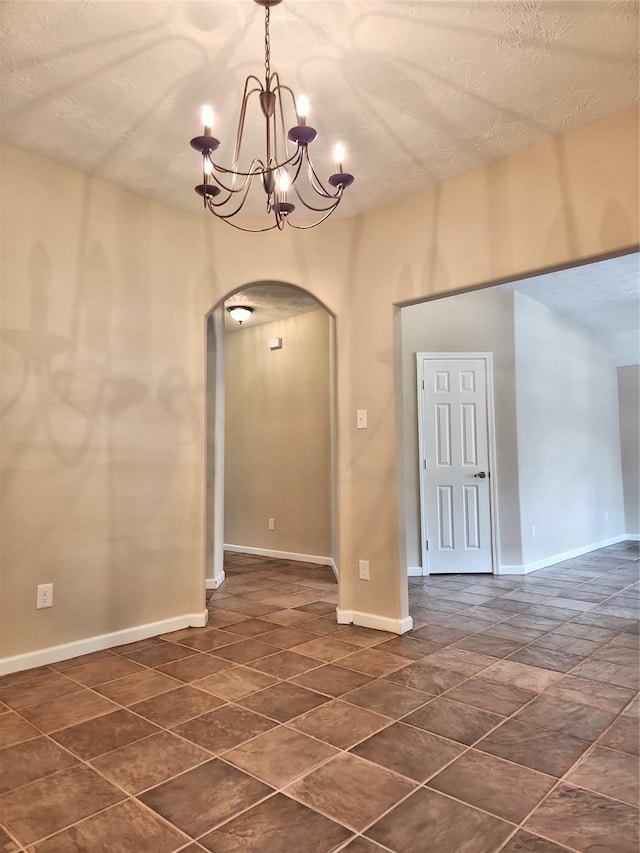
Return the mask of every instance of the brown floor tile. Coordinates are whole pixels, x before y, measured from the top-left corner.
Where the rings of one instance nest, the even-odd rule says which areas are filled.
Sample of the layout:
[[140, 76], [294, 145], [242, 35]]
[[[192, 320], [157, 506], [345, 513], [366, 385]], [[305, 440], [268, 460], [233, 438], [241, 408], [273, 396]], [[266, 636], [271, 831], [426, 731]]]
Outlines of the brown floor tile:
[[282, 794], [276, 794], [215, 830], [201, 839], [201, 844], [214, 853], [299, 853], [328, 853], [349, 837], [350, 832], [341, 826]]
[[617, 632], [613, 630], [594, 627], [572, 622], [561, 626], [555, 630], [557, 634], [563, 636], [569, 636], [599, 643], [605, 643], [617, 636]]
[[59, 673], [50, 671], [35, 675], [29, 679], [1, 679], [0, 684], [0, 699], [9, 707], [15, 709], [21, 709], [29, 706], [51, 701], [56, 698], [80, 691], [83, 686]]
[[327, 697], [297, 685], [288, 683], [280, 683], [238, 701], [237, 704], [283, 723], [328, 701]]
[[561, 678], [561, 674], [554, 670], [550, 670], [511, 660], [499, 660], [482, 673], [483, 678], [538, 693], [544, 691]]
[[469, 750], [430, 781], [428, 785], [432, 788], [502, 818], [517, 823], [523, 820], [551, 789], [557, 782], [556, 778], [535, 771], [474, 750]]
[[6, 748], [0, 751], [0, 766], [2, 770], [0, 777], [0, 795], [65, 769], [77, 763], [76, 759], [45, 737], [41, 737]]
[[589, 743], [571, 736], [551, 731], [509, 719], [499, 728], [477, 744], [476, 748], [544, 773], [558, 777], [563, 775], [589, 747]]
[[496, 636], [486, 636], [482, 634], [475, 634], [455, 643], [455, 647], [471, 651], [494, 658], [504, 658], [512, 654], [525, 644], [523, 641], [511, 640]]
[[351, 624], [342, 626], [343, 629], [340, 634], [341, 639], [363, 648], [368, 648], [379, 644], [396, 636], [395, 634], [355, 625]]
[[235, 663], [248, 663], [276, 652], [276, 648], [258, 640], [253, 640], [252, 639], [239, 641], [225, 647], [216, 649], [213, 653], [215, 657]]
[[341, 754], [286, 788], [285, 793], [356, 831], [361, 830], [411, 791], [412, 784], [398, 776], [349, 754]]
[[158, 636], [148, 638], [138, 641], [113, 647], [109, 650], [113, 653], [126, 656], [128, 653], [138, 651], [162, 643], [162, 639]]
[[640, 752], [639, 738], [640, 734], [638, 722], [632, 717], [624, 716], [620, 716], [615, 721], [599, 740], [599, 745], [604, 746], [627, 753], [638, 756]]
[[550, 839], [578, 850], [601, 851], [608, 853], [637, 853], [639, 840], [638, 835], [637, 811], [629, 806], [588, 791], [566, 785], [562, 785], [549, 796], [526, 823], [525, 827]]
[[195, 686], [218, 697], [231, 701], [254, 693], [276, 683], [277, 679], [273, 677], [244, 666], [231, 666], [228, 669], [197, 682]]
[[510, 824], [428, 789], [420, 789], [385, 816], [366, 832], [367, 836], [385, 845], [398, 853], [425, 853], [425, 839], [429, 840], [429, 848], [440, 853], [494, 853], [515, 828]]
[[426, 640], [441, 645], [447, 645], [458, 642], [467, 636], [465, 632], [448, 627], [437, 625], [428, 625], [412, 631], [408, 634], [404, 636]]
[[8, 712], [0, 715], [0, 750], [39, 736], [40, 732], [17, 714], [12, 712]]
[[82, 689], [81, 691], [53, 699], [49, 701], [20, 710], [21, 715], [47, 733], [92, 719], [117, 710], [118, 706], [90, 690]]
[[640, 671], [637, 667], [627, 666], [600, 660], [591, 659], [582, 663], [576, 667], [572, 674], [579, 677], [602, 682], [634, 690], [638, 689], [640, 685]]
[[594, 708], [546, 695], [538, 697], [516, 715], [516, 720], [574, 736], [585, 740], [594, 741], [613, 720], [614, 716]]
[[316, 668], [293, 679], [293, 683], [333, 697], [341, 696], [372, 681], [370, 676], [330, 664]]
[[634, 696], [633, 691], [626, 688], [617, 687], [609, 684], [568, 675], [562, 678], [549, 687], [546, 692], [550, 695], [578, 703], [595, 707], [603, 711], [615, 714], [620, 712]]
[[384, 680], [374, 680], [343, 696], [344, 701], [381, 714], [394, 719], [402, 717], [421, 706], [433, 698], [433, 695]]
[[185, 686], [130, 706], [130, 710], [150, 720], [158, 725], [168, 728], [218, 707], [223, 704], [223, 700], [190, 686]]
[[167, 676], [155, 670], [143, 670], [143, 671], [107, 683], [96, 687], [97, 691], [113, 701], [125, 706], [133, 704], [163, 693], [180, 686], [180, 682]]
[[125, 795], [89, 768], [83, 766], [71, 768], [55, 775], [36, 781], [0, 797], [0, 822], [24, 845], [31, 844], [123, 799]]
[[597, 747], [587, 753], [566, 779], [567, 782], [622, 801], [630, 805], [640, 806], [639, 790], [640, 786], [640, 762], [637, 757], [608, 749]]
[[129, 675], [144, 672], [143, 667], [124, 657], [117, 655], [112, 655], [108, 657], [68, 669], [65, 673], [67, 677], [71, 678], [85, 686], [91, 687]]
[[[179, 641], [181, 645], [190, 648], [195, 651], [208, 652], [226, 647], [235, 642], [237, 642], [238, 636], [230, 631], [217, 629], [211, 627], [196, 636]], [[228, 624], [237, 624], [250, 617], [244, 617]]]
[[523, 831], [518, 831], [512, 839], [502, 848], [501, 853], [567, 853], [567, 848], [559, 846], [552, 842], [531, 833]]
[[430, 733], [399, 723], [395, 723], [355, 747], [352, 752], [359, 756], [418, 782], [423, 782], [463, 752], [463, 747]]
[[229, 625], [227, 630], [231, 633], [247, 638], [255, 637], [268, 632], [273, 631], [273, 624], [265, 620], [255, 618]]
[[158, 671], [182, 682], [188, 683], [205, 678], [221, 672], [231, 666], [230, 662], [208, 654], [198, 654], [176, 661], [158, 667]]
[[543, 637], [537, 641], [535, 645], [539, 648], [544, 648], [556, 651], [564, 652], [584, 658], [595, 652], [601, 647], [600, 643], [556, 633], [552, 633]]
[[629, 648], [621, 646], [612, 646], [602, 646], [593, 656], [594, 660], [604, 660], [609, 662], [616, 663], [626, 666], [638, 668], [640, 654], [637, 648]]
[[397, 636], [392, 639], [386, 641], [380, 644], [376, 647], [378, 651], [389, 653], [412, 660], [419, 660], [436, 651], [441, 648], [441, 644], [406, 636]]
[[311, 613], [318, 616], [325, 616], [331, 614], [335, 614], [336, 610], [336, 604], [324, 601], [316, 601], [299, 606], [297, 609], [304, 612]]
[[[337, 623], [335, 617], [327, 617], [315, 618], [303, 623], [304, 630], [316, 635], [325, 635], [340, 634], [345, 631], [346, 626]], [[301, 612], [299, 611], [290, 611], [293, 612]], [[311, 614], [303, 614], [308, 616]]]
[[565, 673], [570, 671], [583, 660], [582, 656], [573, 655], [541, 647], [534, 644], [522, 649], [511, 656], [509, 660], [518, 662], [543, 669]]
[[288, 651], [283, 651], [260, 659], [252, 663], [253, 668], [282, 679], [287, 679], [301, 674], [319, 666], [321, 662], [301, 654]]
[[162, 732], [127, 745], [91, 761], [92, 765], [109, 779], [130, 793], [134, 794], [158, 784], [198, 764], [210, 759], [209, 753], [167, 732]]
[[209, 832], [214, 827], [269, 795], [273, 789], [218, 759], [214, 759], [141, 794], [139, 799], [177, 827], [193, 837]]
[[375, 677], [381, 677], [389, 674], [407, 665], [407, 659], [398, 655], [395, 655], [380, 651], [375, 648], [365, 648], [340, 660], [340, 666]]
[[0, 850], [3, 853], [18, 853], [19, 849], [18, 844], [10, 838], [10, 837], [0, 825]]
[[504, 718], [500, 716], [486, 712], [470, 706], [451, 701], [445, 698], [437, 698], [431, 702], [404, 718], [403, 722], [461, 743], [471, 745], [501, 723]]
[[108, 850], [120, 853], [133, 853], [144, 850], [156, 853], [173, 853], [186, 839], [184, 835], [155, 816], [137, 802], [130, 800], [114, 806], [44, 841], [36, 846], [34, 853], [70, 853], [70, 851], [90, 851], [105, 850], [105, 839], [108, 839]]
[[466, 650], [452, 647], [448, 647], [440, 650], [430, 655], [425, 659], [425, 663], [455, 672], [458, 672], [468, 676], [475, 675], [495, 663], [495, 658], [490, 657]]
[[291, 725], [298, 730], [342, 749], [347, 749], [359, 741], [363, 740], [389, 723], [387, 718], [357, 706], [338, 700], [334, 700], [298, 717]]
[[336, 754], [337, 750], [332, 747], [283, 726], [279, 726], [225, 753], [223, 759], [276, 788], [282, 787]]
[[467, 678], [461, 673], [448, 670], [433, 666], [423, 661], [419, 661], [389, 675], [386, 680], [408, 687], [423, 691], [434, 695], [438, 695], [448, 690]]
[[287, 609], [285, 610], [279, 610], [264, 616], [264, 620], [287, 627], [291, 627], [316, 621], [317, 617], [313, 614], [302, 612], [298, 610]]
[[106, 650], [102, 650], [50, 664], [49, 668], [59, 672], [63, 672], [69, 669], [85, 664], [113, 657], [113, 652]]
[[353, 644], [345, 642], [334, 636], [323, 636], [319, 637], [315, 637], [295, 647], [294, 651], [298, 653], [310, 656], [318, 660], [329, 662], [340, 659], [359, 651], [359, 648]]
[[102, 716], [56, 732], [51, 736], [59, 743], [83, 759], [90, 759], [145, 737], [158, 731], [157, 726], [125, 710], [121, 709], [110, 714]]
[[273, 728], [276, 724], [272, 721], [248, 710], [234, 705], [228, 705], [176, 726], [173, 730], [178, 735], [215, 754], [223, 752]]
[[348, 853], [387, 853], [387, 851], [378, 845], [362, 836], [358, 836], [351, 842], [341, 849]]
[[217, 612], [209, 614], [207, 626], [209, 629], [214, 628], [218, 628], [223, 629], [228, 626], [238, 622], [245, 621], [249, 618], [247, 615], [223, 610], [218, 610]]
[[131, 652], [126, 655], [126, 659], [136, 662], [149, 667], [155, 667], [196, 654], [195, 650], [173, 643], [162, 641], [162, 642], [138, 651]]
[[509, 716], [539, 694], [519, 688], [477, 677], [470, 679], [455, 687], [447, 693], [447, 698], [490, 712], [505, 716]]
[[292, 647], [307, 642], [315, 637], [307, 631], [294, 627], [282, 627], [278, 628], [271, 626], [273, 629], [262, 635], [261, 640], [279, 649], [288, 649]]

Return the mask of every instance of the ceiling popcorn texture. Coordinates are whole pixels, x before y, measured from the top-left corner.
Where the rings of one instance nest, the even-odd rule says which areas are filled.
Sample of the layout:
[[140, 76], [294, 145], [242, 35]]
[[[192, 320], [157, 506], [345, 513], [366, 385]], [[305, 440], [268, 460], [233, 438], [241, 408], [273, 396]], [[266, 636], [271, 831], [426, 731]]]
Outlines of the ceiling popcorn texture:
[[[320, 175], [331, 175], [333, 142], [340, 140], [348, 147], [345, 166], [357, 179], [336, 215], [350, 215], [374, 208], [514, 152], [567, 129], [623, 109], [638, 97], [638, 4], [635, 0], [594, 2], [541, 0], [439, 0], [386, 0], [287, 0], [271, 11], [272, 64], [286, 84], [311, 99], [309, 122], [319, 131], [312, 155]], [[5, 143], [69, 165], [166, 204], [197, 212], [202, 203], [192, 190], [200, 180], [200, 158], [189, 146], [189, 139], [201, 132], [199, 110], [203, 103], [212, 103], [216, 114], [214, 132], [221, 142], [217, 160], [228, 165], [231, 159], [242, 86], [247, 73], [263, 74], [263, 11], [250, 0], [80, 2], [2, 2], [1, 6], [1, 139]], [[256, 152], [262, 152], [263, 127], [248, 127]], [[259, 195], [252, 210], [261, 213], [265, 199]]]

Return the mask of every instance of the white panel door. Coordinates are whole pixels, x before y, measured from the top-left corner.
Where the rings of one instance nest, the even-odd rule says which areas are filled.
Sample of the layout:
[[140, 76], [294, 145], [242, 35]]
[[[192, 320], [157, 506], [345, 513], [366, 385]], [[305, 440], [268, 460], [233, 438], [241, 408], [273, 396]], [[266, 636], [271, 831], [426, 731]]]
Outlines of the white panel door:
[[420, 405], [422, 500], [424, 550], [429, 573], [489, 573], [493, 572], [489, 437], [486, 358], [436, 358], [418, 353], [418, 369]]

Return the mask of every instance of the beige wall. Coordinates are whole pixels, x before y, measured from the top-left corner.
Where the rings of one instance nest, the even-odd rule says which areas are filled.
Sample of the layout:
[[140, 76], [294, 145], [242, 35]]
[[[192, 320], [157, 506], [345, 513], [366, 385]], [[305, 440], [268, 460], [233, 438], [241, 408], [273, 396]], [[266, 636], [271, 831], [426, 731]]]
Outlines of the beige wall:
[[[237, 546], [330, 558], [332, 545], [331, 517], [330, 352], [330, 315], [323, 309], [254, 327], [249, 326], [225, 335], [225, 389], [226, 427], [225, 450], [225, 543]], [[270, 351], [266, 342], [275, 336], [283, 339], [282, 349]], [[275, 518], [275, 531], [268, 530], [268, 518]]]
[[[170, 210], [59, 166], [10, 149], [2, 150], [2, 464], [2, 598], [0, 654], [6, 656], [203, 608], [205, 314], [227, 294], [251, 282], [271, 279], [300, 285], [321, 300], [336, 316], [337, 350], [340, 607], [397, 619], [407, 613], [398, 455], [401, 442], [396, 404], [399, 371], [393, 305], [633, 247], [638, 243], [637, 112], [626, 110], [357, 219], [332, 221], [311, 232], [245, 235], [201, 216]], [[54, 608], [34, 610], [35, 584], [55, 582]], [[369, 430], [355, 430], [355, 409], [369, 409]], [[357, 579], [357, 558], [371, 561], [371, 582]]]
[[640, 365], [626, 365], [617, 368], [619, 403], [620, 433], [626, 534], [637, 536], [640, 534]]
[[570, 319], [519, 293], [514, 293], [514, 299], [519, 490], [523, 559], [525, 565], [558, 558], [571, 551], [605, 542], [625, 533], [616, 369], [611, 357], [597, 336]]

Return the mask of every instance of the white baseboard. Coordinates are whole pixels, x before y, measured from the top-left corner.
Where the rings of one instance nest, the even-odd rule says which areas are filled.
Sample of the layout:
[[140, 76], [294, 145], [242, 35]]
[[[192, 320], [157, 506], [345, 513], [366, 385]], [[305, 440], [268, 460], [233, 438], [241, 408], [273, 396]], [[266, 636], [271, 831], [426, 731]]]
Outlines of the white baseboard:
[[223, 571], [217, 575], [213, 578], [207, 578], [205, 582], [205, 586], [206, 590], [213, 590], [217, 589], [221, 586], [224, 581], [226, 576], [224, 571]]
[[334, 575], [336, 582], [340, 581], [339, 580], [339, 575], [337, 567], [334, 560], [332, 558], [330, 564], [330, 567]]
[[298, 562], [306, 562], [329, 566], [333, 569], [334, 573], [337, 571], [333, 559], [330, 557], [281, 551], [229, 544], [224, 544], [223, 547], [225, 551], [268, 557], [276, 559], [283, 559]]
[[423, 571], [422, 567], [417, 567], [411, 566], [407, 568], [407, 577], [423, 577]]
[[640, 541], [640, 534], [626, 534], [622, 539], [621, 541], [627, 540], [632, 541]]
[[208, 610], [202, 612], [183, 615], [155, 622], [139, 625], [129, 628], [27, 653], [0, 659], [0, 676], [11, 673], [46, 665], [117, 646], [135, 642], [155, 636], [189, 627], [204, 627], [208, 620]]
[[413, 628], [413, 620], [409, 615], [403, 619], [394, 619], [375, 615], [358, 611], [337, 609], [337, 622], [340, 624], [353, 624], [359, 626], [385, 631], [397, 634], [403, 634]]
[[605, 540], [558, 554], [529, 563], [518, 565], [501, 565], [496, 573], [498, 575], [525, 575], [529, 573], [540, 569], [549, 567], [566, 560], [571, 559], [632, 538], [631, 536], [624, 534]]

